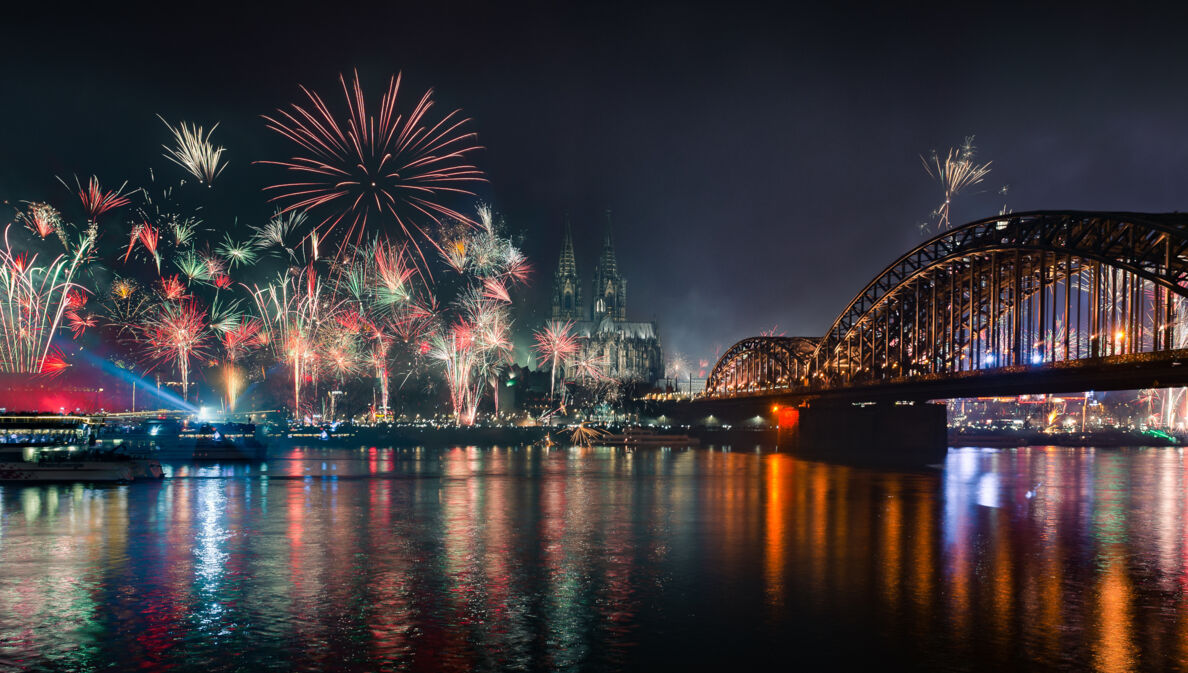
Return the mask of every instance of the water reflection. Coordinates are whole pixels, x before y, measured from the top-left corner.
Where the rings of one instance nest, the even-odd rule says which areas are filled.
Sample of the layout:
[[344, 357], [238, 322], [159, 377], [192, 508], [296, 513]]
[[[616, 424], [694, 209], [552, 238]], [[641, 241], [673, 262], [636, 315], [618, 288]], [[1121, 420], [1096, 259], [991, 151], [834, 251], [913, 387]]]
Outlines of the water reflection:
[[253, 466], [170, 466], [172, 479], [117, 488], [0, 486], [0, 669], [79, 670], [140, 666], [157, 670], [613, 670], [627, 668], [730, 668], [766, 658], [773, 648], [798, 648], [800, 659], [838, 666], [911, 664], [920, 669], [1167, 670], [1179, 668], [1188, 652], [1188, 458], [1179, 450], [1094, 451], [1057, 448], [950, 452], [944, 471], [882, 472], [803, 461], [787, 455], [701, 451], [476, 448], [395, 450], [370, 447], [347, 451], [305, 449]]

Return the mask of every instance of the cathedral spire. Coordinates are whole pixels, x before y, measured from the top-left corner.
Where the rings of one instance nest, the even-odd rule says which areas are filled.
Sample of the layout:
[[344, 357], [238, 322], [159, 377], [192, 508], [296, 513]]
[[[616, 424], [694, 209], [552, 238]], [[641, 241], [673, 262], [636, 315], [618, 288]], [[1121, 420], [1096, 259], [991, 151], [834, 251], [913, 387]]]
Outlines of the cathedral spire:
[[576, 265], [571, 227], [568, 216], [566, 215], [563, 239], [563, 245], [558, 264], [557, 275], [572, 275], [576, 276]]
[[619, 275], [613, 241], [611, 226], [610, 209], [606, 213], [607, 218], [602, 252], [594, 276], [593, 299], [593, 319], [597, 321], [607, 317], [613, 320], [626, 320], [626, 281]]
[[617, 267], [617, 261], [614, 249], [611, 222], [611, 212], [608, 208], [606, 211], [606, 220], [603, 245], [599, 265], [599, 274], [608, 278], [617, 278], [618, 274]]
[[577, 271], [571, 227], [567, 215], [563, 236], [563, 244], [554, 278], [554, 282], [551, 317], [555, 319], [576, 320], [581, 319], [583, 313], [581, 284]]

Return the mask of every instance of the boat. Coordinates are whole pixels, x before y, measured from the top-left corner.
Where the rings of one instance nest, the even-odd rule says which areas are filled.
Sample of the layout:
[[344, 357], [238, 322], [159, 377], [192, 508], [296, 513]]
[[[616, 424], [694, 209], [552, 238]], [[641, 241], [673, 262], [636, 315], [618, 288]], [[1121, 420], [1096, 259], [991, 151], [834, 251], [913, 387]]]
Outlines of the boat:
[[213, 424], [205, 423], [195, 428], [181, 430], [178, 435], [178, 448], [184, 452], [189, 451], [193, 460], [209, 461], [244, 460], [263, 460], [266, 456], [267, 443], [259, 437], [254, 424], [228, 423]]
[[137, 466], [131, 457], [94, 449], [95, 437], [91, 419], [84, 416], [37, 414], [1, 414], [0, 419], [0, 482], [127, 482], [132, 480], [138, 467], [147, 473], [151, 468], [146, 464]]
[[700, 445], [700, 439], [684, 434], [663, 434], [649, 428], [627, 428], [620, 434], [604, 434], [596, 440], [597, 443], [609, 446], [629, 446], [633, 447], [644, 446], [660, 447], [665, 446], [676, 446], [683, 447]]

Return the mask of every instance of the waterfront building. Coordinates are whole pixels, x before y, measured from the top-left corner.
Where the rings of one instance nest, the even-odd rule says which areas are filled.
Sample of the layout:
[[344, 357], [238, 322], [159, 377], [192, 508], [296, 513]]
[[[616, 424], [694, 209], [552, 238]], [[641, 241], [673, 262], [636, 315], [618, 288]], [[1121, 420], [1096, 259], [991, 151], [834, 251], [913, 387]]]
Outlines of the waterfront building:
[[554, 282], [550, 315], [554, 319], [574, 322], [574, 333], [581, 338], [584, 347], [602, 355], [608, 364], [608, 375], [626, 382], [651, 384], [663, 378], [663, 352], [655, 321], [632, 321], [627, 318], [627, 280], [620, 273], [614, 247], [609, 210], [603, 242], [598, 262], [593, 274], [591, 292], [592, 299], [588, 307], [583, 301], [582, 280], [578, 273], [571, 229], [567, 221]]

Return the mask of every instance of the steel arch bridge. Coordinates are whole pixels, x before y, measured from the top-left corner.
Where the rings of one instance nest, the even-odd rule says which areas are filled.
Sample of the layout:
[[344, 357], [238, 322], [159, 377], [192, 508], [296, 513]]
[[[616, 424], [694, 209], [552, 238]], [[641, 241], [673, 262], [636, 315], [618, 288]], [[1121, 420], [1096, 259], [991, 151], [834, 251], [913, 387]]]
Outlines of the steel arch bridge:
[[758, 337], [741, 340], [723, 355], [707, 379], [706, 398], [821, 391], [964, 380], [974, 392], [978, 378], [1004, 374], [1025, 375], [1039, 371], [1148, 365], [1183, 357], [1188, 335], [1188, 213], [1153, 214], [1124, 212], [1036, 211], [993, 217], [963, 225], [932, 238], [891, 263], [856, 295], [821, 339]]

